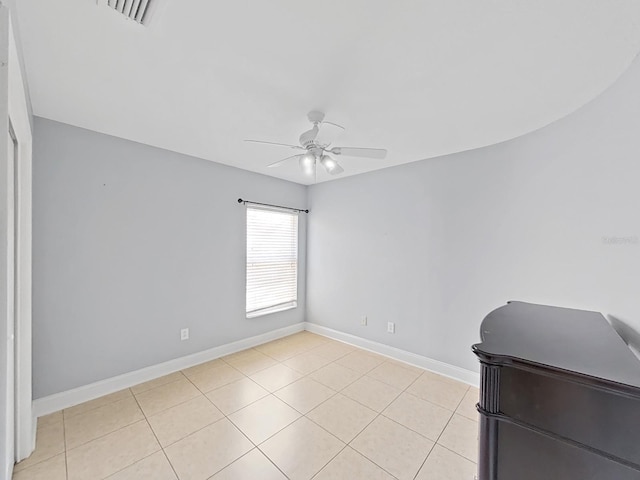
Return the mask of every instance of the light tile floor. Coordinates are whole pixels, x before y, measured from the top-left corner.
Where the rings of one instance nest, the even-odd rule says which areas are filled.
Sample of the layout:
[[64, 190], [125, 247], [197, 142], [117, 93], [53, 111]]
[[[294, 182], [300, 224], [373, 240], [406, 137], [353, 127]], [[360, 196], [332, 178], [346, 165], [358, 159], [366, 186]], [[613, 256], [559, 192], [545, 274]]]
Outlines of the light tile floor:
[[15, 467], [14, 480], [287, 480], [355, 480], [472, 480], [476, 472], [478, 390], [455, 381], [309, 332], [303, 332], [142, 384], [38, 419], [37, 451]]

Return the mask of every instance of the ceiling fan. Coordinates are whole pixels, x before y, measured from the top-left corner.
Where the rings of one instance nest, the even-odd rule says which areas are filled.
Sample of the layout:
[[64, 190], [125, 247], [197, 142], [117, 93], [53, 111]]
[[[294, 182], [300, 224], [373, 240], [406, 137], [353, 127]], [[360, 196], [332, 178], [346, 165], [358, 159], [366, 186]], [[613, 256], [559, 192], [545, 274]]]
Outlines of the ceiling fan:
[[256, 140], [244, 140], [248, 142], [280, 146], [304, 151], [304, 153], [297, 154], [272, 163], [267, 167], [278, 167], [287, 163], [297, 160], [303, 172], [310, 176], [315, 175], [317, 165], [319, 162], [330, 175], [337, 175], [344, 171], [337, 161], [327, 154], [380, 159], [384, 159], [387, 153], [385, 149], [347, 147], [331, 147], [331, 142], [327, 142], [321, 132], [321, 127], [328, 125], [344, 130], [342, 126], [329, 122], [324, 121], [325, 113], [317, 111], [310, 111], [307, 116], [313, 127], [300, 135], [299, 140], [300, 145], [295, 145], [264, 141]]

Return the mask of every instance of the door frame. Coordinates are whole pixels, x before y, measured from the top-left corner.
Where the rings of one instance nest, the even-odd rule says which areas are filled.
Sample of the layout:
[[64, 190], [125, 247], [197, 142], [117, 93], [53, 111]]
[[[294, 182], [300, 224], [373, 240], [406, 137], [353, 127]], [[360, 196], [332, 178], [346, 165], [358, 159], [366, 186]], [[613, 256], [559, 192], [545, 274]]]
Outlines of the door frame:
[[[32, 134], [25, 89], [14, 33], [10, 17], [9, 7], [0, 3], [0, 81], [0, 130], [8, 132], [11, 124], [16, 141], [18, 160], [14, 178], [7, 178], [10, 172], [7, 163], [15, 160], [6, 158], [8, 153], [7, 134], [0, 135], [0, 180], [4, 182], [14, 182], [18, 189], [15, 195], [18, 201], [15, 211], [15, 227], [7, 225], [9, 201], [6, 195], [0, 195], [0, 221], [6, 225], [6, 234], [14, 236], [16, 242], [14, 256], [16, 281], [3, 277], [0, 281], [0, 324], [6, 328], [5, 322], [15, 322], [15, 359], [0, 362], [1, 367], [7, 369], [12, 362], [15, 375], [14, 394], [15, 443], [14, 447], [16, 462], [29, 456], [35, 447], [35, 424], [32, 405], [32, 344], [31, 323], [32, 289], [31, 268], [32, 242]], [[0, 238], [0, 271], [7, 271], [9, 256], [7, 238]], [[12, 290], [8, 282], [15, 283], [15, 318], [8, 318], [7, 294]], [[6, 465], [9, 473], [14, 465]]]

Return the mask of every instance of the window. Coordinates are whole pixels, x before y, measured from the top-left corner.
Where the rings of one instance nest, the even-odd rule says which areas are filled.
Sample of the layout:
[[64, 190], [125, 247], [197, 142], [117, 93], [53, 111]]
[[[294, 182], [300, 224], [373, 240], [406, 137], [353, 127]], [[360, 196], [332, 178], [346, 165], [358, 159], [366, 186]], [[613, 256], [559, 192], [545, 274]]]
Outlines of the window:
[[249, 318], [297, 307], [298, 214], [284, 211], [247, 207], [247, 248], [246, 271], [246, 316]]

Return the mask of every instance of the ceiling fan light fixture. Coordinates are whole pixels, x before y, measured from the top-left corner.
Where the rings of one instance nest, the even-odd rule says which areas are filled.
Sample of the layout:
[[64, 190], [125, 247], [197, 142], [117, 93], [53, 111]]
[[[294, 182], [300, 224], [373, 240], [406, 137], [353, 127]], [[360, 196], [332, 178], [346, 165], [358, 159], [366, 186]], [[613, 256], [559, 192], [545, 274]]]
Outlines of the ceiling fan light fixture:
[[327, 155], [323, 155], [321, 158], [320, 162], [326, 170], [329, 174], [330, 173], [336, 169], [338, 165], [336, 161], [332, 158]]
[[306, 175], [313, 175], [315, 168], [315, 157], [312, 153], [307, 153], [302, 156], [299, 161], [300, 166], [303, 171]]

